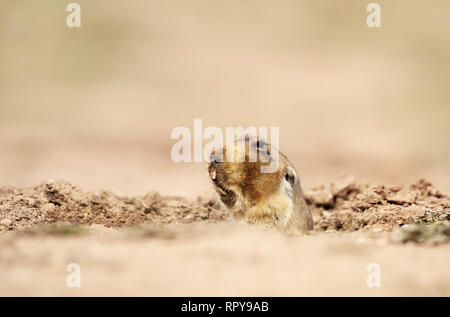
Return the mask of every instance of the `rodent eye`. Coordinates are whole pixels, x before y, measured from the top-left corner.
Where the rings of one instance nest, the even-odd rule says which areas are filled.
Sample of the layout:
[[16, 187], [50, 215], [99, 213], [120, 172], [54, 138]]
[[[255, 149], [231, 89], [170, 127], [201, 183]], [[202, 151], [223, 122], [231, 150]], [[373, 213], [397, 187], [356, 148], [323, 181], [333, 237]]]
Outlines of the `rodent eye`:
[[257, 142], [256, 140], [255, 147], [258, 149], [263, 149], [267, 147], [267, 143], [266, 143], [263, 141], [258, 140]]
[[291, 174], [288, 172], [285, 173], [285, 178], [288, 183], [292, 186], [294, 185], [295, 181], [295, 176]]
[[253, 146], [258, 153], [265, 156], [270, 157], [271, 153], [271, 151], [268, 144], [264, 141], [257, 140], [257, 141], [253, 143]]

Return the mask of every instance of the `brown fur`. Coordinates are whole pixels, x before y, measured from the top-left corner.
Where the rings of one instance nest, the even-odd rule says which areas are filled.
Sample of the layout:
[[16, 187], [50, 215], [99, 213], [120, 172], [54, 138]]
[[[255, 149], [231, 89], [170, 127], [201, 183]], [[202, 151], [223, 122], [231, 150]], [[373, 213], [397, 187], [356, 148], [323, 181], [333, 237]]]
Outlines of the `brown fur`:
[[[221, 153], [212, 152], [212, 160], [208, 167], [209, 174], [223, 203], [228, 207], [235, 217], [244, 219], [250, 223], [254, 223], [290, 232], [304, 232], [313, 228], [312, 218], [304, 197], [297, 172], [286, 156], [279, 152], [279, 166], [277, 171], [273, 173], [261, 173], [261, 166], [270, 163], [261, 161], [262, 156], [270, 157], [276, 149], [256, 138], [246, 137], [231, 144], [226, 144]], [[232, 161], [227, 162], [226, 153], [235, 155]], [[259, 153], [255, 162], [250, 162], [250, 154], [254, 155]], [[220, 162], [213, 162], [219, 159], [223, 160]]]

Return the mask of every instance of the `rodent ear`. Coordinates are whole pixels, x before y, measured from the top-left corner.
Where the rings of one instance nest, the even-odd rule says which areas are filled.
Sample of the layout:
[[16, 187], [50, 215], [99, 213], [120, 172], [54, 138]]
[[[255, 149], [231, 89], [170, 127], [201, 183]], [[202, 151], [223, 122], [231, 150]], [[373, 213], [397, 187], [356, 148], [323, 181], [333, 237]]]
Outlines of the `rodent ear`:
[[289, 167], [287, 167], [284, 176], [285, 180], [293, 187], [295, 183], [296, 173], [294, 172], [296, 171]]
[[254, 142], [254, 147], [255, 147], [257, 151], [264, 151], [266, 155], [267, 154], [269, 155], [271, 154], [270, 147], [268, 143], [262, 140], [258, 139]]

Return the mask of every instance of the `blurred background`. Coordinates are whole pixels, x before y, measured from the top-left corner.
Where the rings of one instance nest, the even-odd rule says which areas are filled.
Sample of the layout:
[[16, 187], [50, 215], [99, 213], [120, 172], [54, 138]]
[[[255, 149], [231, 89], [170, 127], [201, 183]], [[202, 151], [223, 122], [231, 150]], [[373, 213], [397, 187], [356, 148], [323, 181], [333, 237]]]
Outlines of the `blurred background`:
[[68, 180], [85, 189], [93, 190], [110, 189], [122, 194], [135, 195], [157, 190], [164, 194], [194, 197], [211, 192], [204, 163], [173, 163], [170, 157], [172, 129], [179, 126], [193, 127], [193, 118], [203, 118], [203, 126], [276, 126], [280, 127], [281, 148], [300, 171], [304, 189], [326, 183], [344, 173], [373, 182], [406, 183], [424, 176], [445, 193], [450, 193], [450, 82], [449, 1], [377, 1], [381, 6], [382, 27], [370, 29], [366, 24], [368, 1], [298, 1], [232, 0], [155, 1], [77, 0], [81, 7], [81, 28], [66, 27], [66, 5], [72, 1], [51, 0], [33, 1], [1, 1], [0, 9], [0, 185], [29, 186], [50, 178]]

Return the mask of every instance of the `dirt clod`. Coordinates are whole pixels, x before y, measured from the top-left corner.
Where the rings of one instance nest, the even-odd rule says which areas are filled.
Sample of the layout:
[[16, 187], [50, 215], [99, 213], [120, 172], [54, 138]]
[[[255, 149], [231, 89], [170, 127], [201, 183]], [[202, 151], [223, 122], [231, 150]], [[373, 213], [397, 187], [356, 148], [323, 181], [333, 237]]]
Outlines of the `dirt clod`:
[[[358, 184], [347, 178], [347, 180], [335, 182], [327, 187], [323, 186], [310, 190], [305, 193], [307, 200], [310, 204], [315, 222], [315, 231], [322, 231], [335, 230], [339, 231], [374, 230], [385, 230], [390, 231], [402, 225], [422, 221], [430, 222], [447, 219], [450, 211], [450, 199], [434, 188], [430, 182], [422, 179], [406, 187], [363, 184]], [[323, 197], [327, 197], [326, 201]]]
[[12, 223], [12, 220], [6, 218], [0, 221], [0, 225], [8, 227], [12, 225], [13, 221]]
[[157, 192], [152, 192], [140, 197], [121, 197], [107, 191], [103, 191], [99, 193], [87, 192], [81, 190], [77, 187], [65, 181], [48, 181], [37, 186], [24, 189], [17, 189], [8, 187], [0, 188], [0, 217], [1, 221], [0, 232], [12, 229], [26, 229], [33, 228], [39, 225], [53, 223], [68, 223], [78, 225], [86, 225], [99, 224], [109, 227], [118, 227], [134, 225], [147, 222], [161, 224], [190, 222], [200, 219], [211, 221], [224, 220], [227, 214], [222, 210], [217, 202], [210, 200], [199, 200], [191, 202], [181, 198], [161, 197]]
[[[162, 197], [158, 192], [151, 192], [143, 196], [133, 197], [122, 197], [108, 191], [97, 193], [82, 190], [66, 181], [55, 181], [51, 180], [30, 188], [20, 189], [9, 187], [0, 188], [0, 231], [32, 229], [45, 224], [62, 223], [73, 225], [102, 225], [106, 227], [119, 227], [143, 224], [152, 224], [163, 225], [171, 223], [217, 222], [225, 220], [228, 216], [228, 212], [224, 210], [215, 198], [198, 197], [194, 202], [178, 197]], [[420, 180], [406, 187], [365, 184], [359, 184], [349, 177], [336, 180], [327, 186], [322, 186], [306, 192], [305, 194], [312, 211], [315, 222], [315, 231], [376, 231], [383, 230], [390, 231], [403, 225], [417, 222], [432, 223], [438, 221], [450, 220], [450, 200], [425, 180]]]

